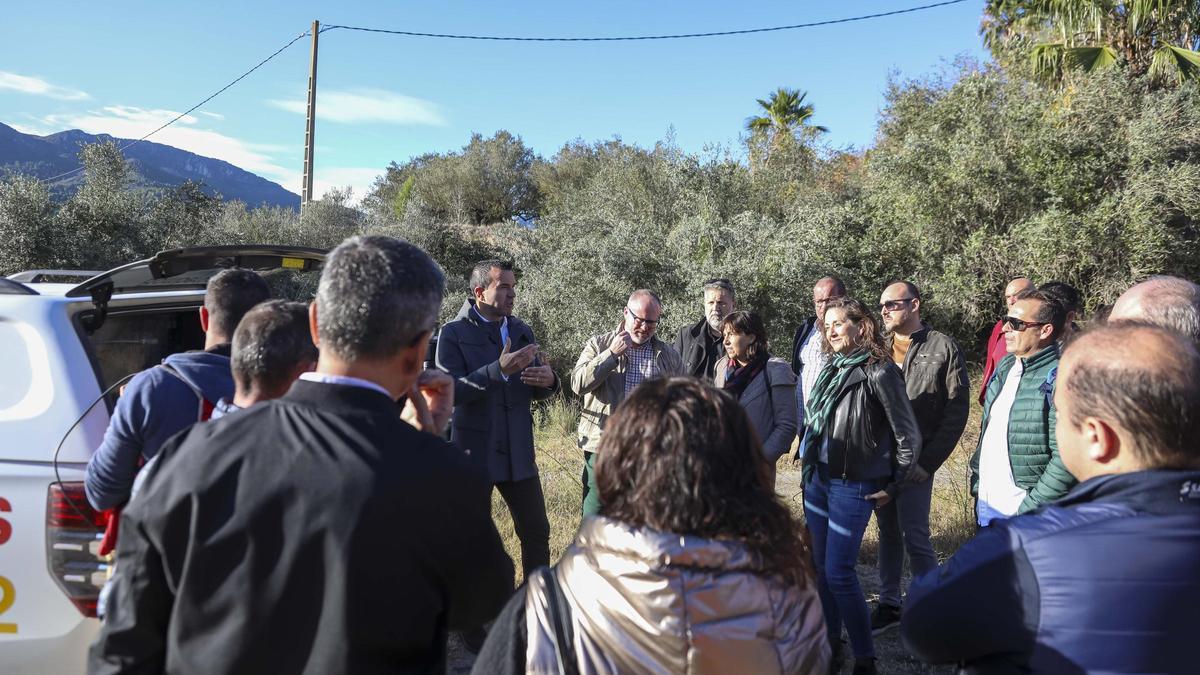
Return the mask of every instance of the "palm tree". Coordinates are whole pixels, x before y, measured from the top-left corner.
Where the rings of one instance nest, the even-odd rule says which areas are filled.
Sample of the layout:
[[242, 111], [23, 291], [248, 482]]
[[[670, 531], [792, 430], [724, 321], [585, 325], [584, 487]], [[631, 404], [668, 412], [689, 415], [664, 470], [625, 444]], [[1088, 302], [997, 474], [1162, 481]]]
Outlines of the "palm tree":
[[988, 0], [981, 31], [988, 47], [1014, 40], [1031, 48], [1029, 52], [1034, 71], [1049, 81], [1059, 82], [1069, 69], [1093, 72], [1122, 65], [1134, 76], [1149, 74], [1153, 84], [1178, 83], [1190, 79], [1200, 79], [1200, 5], [1196, 0]]
[[746, 124], [747, 130], [754, 136], [766, 139], [767, 150], [764, 162], [769, 161], [770, 155], [787, 139], [794, 139], [796, 133], [802, 128], [808, 128], [822, 133], [828, 131], [827, 127], [807, 124], [816, 111], [811, 103], [804, 103], [806, 92], [780, 87], [767, 99], [756, 99], [765, 115], [748, 118]]

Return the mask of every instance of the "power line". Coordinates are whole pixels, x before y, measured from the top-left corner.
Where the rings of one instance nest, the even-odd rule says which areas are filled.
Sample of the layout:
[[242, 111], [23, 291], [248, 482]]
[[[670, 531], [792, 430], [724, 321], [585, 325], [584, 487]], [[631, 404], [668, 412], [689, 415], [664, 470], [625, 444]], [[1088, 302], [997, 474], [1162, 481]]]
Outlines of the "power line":
[[551, 37], [505, 36], [451, 34], [432, 33], [339, 25], [330, 25], [321, 29], [321, 33], [338, 29], [405, 36], [465, 40], [534, 42], [602, 42], [663, 40], [728, 36], [783, 31], [854, 22], [916, 12], [965, 2], [967, 0], [946, 0], [942, 2], [872, 14], [791, 25], [749, 29], [711, 32], [662, 35], [589, 37]]
[[[129, 142], [118, 149], [122, 152], [145, 140], [173, 124], [218, 96], [273, 59], [301, 39], [309, 35], [310, 31], [305, 31], [251, 68], [206, 98], [179, 115], [138, 139]], [[70, 171], [43, 180], [46, 184], [82, 171], [85, 167], [81, 166]]]

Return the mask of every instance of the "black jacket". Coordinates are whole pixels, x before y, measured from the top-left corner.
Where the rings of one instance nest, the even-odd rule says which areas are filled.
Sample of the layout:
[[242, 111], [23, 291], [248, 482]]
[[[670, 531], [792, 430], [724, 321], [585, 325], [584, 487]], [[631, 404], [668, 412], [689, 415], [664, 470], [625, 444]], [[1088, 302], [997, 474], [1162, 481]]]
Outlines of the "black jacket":
[[706, 319], [702, 319], [697, 323], [681, 328], [673, 345], [681, 356], [686, 374], [713, 382], [716, 362], [725, 355], [723, 340], [712, 336]]
[[941, 466], [954, 450], [965, 428], [969, 412], [969, 382], [964, 359], [958, 346], [952, 338], [926, 326], [912, 334], [912, 342], [902, 367], [906, 390], [921, 434], [922, 443], [919, 465], [931, 475]]
[[[853, 480], [889, 479], [885, 490], [894, 495], [905, 480], [912, 464], [919, 459], [922, 443], [920, 431], [915, 420], [899, 369], [890, 361], [855, 367], [837, 394], [831, 420], [826, 424], [824, 436], [829, 442], [829, 471], [831, 476]], [[819, 448], [824, 439], [818, 439], [804, 458], [805, 465], [815, 466], [819, 460]]]
[[[531, 401], [550, 397], [560, 388], [557, 376], [552, 388], [532, 387], [522, 382], [517, 372], [505, 380], [499, 365], [499, 355], [502, 349], [499, 326], [484, 324], [473, 310], [474, 300], [467, 300], [455, 318], [441, 329], [436, 356], [437, 367], [455, 377], [454, 406], [450, 440], [469, 452], [472, 461], [487, 470], [493, 483], [525, 480], [538, 475], [534, 452]], [[508, 334], [513, 352], [535, 342], [530, 326], [515, 317], [508, 317]]]
[[391, 398], [366, 388], [298, 381], [284, 398], [259, 404], [234, 415], [196, 425], [165, 444], [142, 489], [124, 511], [114, 579], [104, 624], [89, 656], [89, 673], [361, 673], [444, 672], [446, 630], [478, 626], [496, 615], [511, 592], [514, 571], [490, 517], [490, 482], [454, 447], [401, 421]]

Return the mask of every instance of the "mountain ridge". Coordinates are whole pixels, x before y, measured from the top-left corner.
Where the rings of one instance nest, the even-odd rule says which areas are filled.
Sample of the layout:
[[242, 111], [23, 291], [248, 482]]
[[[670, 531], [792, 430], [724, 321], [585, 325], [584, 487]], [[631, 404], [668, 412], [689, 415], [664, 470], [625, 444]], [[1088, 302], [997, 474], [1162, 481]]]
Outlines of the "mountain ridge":
[[[147, 187], [173, 187], [189, 180], [204, 183], [204, 192], [220, 195], [223, 199], [241, 201], [252, 207], [263, 205], [299, 208], [300, 197], [276, 183], [222, 160], [208, 157], [160, 143], [140, 141], [122, 152], [139, 179], [139, 185]], [[80, 145], [109, 141], [124, 145], [133, 141], [104, 134], [89, 134], [77, 129], [66, 130], [43, 136], [23, 133], [0, 121], [0, 172], [9, 171], [47, 179], [77, 169], [81, 166], [78, 155]], [[69, 195], [82, 183], [81, 173], [54, 182], [52, 189], [57, 196]]]

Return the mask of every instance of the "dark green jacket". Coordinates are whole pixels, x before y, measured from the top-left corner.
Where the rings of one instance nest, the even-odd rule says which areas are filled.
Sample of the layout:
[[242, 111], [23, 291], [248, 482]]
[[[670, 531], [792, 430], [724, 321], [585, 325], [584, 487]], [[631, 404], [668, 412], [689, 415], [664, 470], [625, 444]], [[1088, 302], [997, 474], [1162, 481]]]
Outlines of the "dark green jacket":
[[[1021, 514], [1042, 504], [1054, 501], [1065, 495], [1076, 482], [1064, 465], [1060, 457], [1055, 436], [1056, 412], [1044, 387], [1051, 372], [1058, 366], [1059, 350], [1056, 344], [1047, 347], [1025, 360], [1025, 369], [1021, 376], [1009, 419], [1008, 438], [1008, 451], [1015, 484], [1029, 492], [1020, 507]], [[980, 451], [990, 417], [991, 409], [1011, 369], [1016, 363], [1016, 357], [1010, 354], [1001, 361], [986, 388], [983, 420], [980, 432], [979, 444], [970, 462], [972, 495], [978, 496]]]

